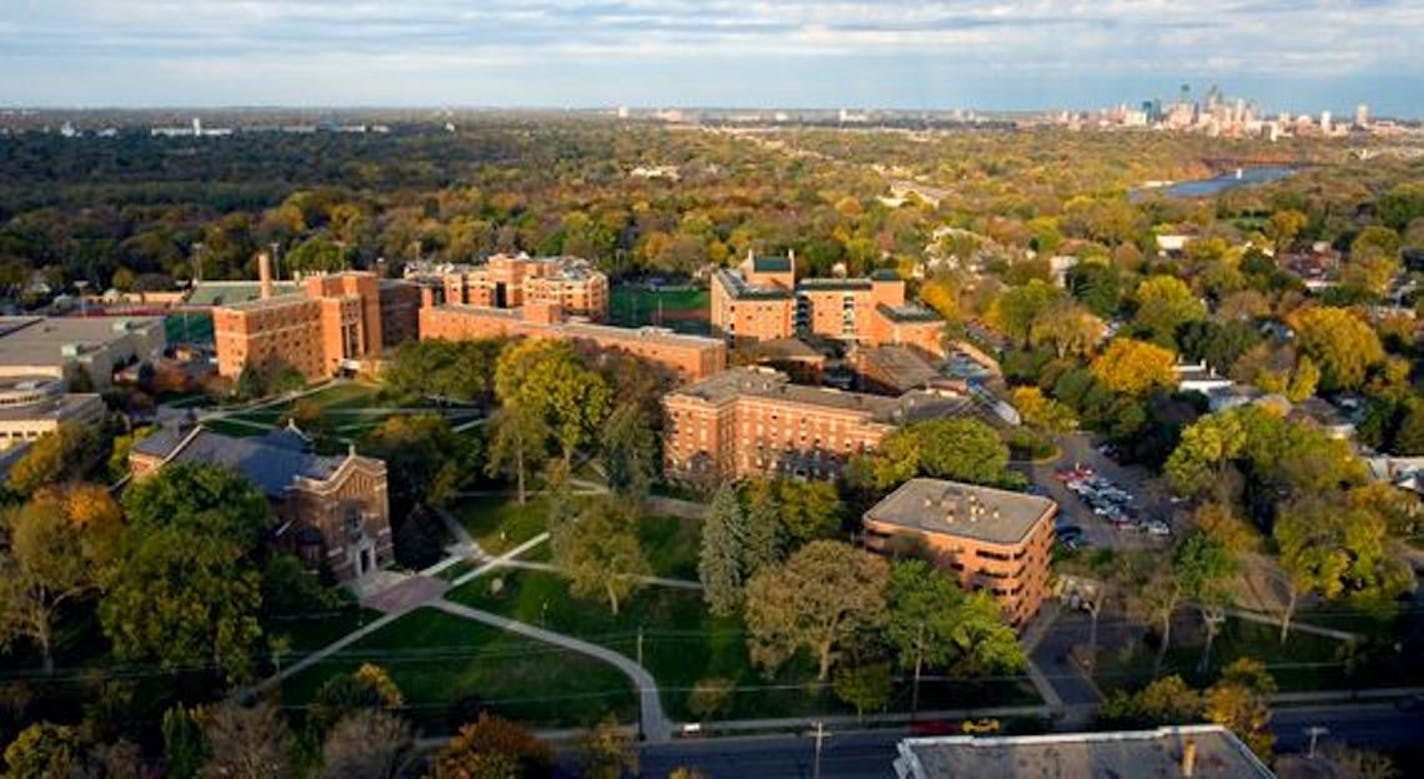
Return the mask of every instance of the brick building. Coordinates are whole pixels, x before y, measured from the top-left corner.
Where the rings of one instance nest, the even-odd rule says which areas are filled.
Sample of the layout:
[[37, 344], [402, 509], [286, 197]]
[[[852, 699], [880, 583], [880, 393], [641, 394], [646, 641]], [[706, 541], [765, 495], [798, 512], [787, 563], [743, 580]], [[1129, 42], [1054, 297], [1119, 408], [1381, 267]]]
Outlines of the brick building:
[[609, 284], [606, 275], [594, 269], [587, 260], [573, 257], [530, 258], [526, 255], [510, 256], [501, 254], [490, 257], [486, 262], [476, 265], [453, 264], [419, 265], [407, 269], [407, 276], [437, 281], [443, 289], [445, 303], [503, 309], [519, 308], [528, 303], [545, 303], [557, 305], [565, 313], [595, 321], [606, 320], [609, 303]]
[[260, 293], [257, 299], [216, 306], [212, 313], [219, 375], [235, 379], [248, 363], [277, 359], [290, 364], [310, 380], [327, 378], [349, 369], [359, 369], [365, 361], [378, 357], [388, 348], [417, 335], [420, 289], [413, 282], [380, 280], [374, 273], [352, 271], [307, 277], [294, 293], [275, 295], [268, 255], [259, 255]]
[[710, 319], [714, 332], [737, 344], [801, 336], [815, 336], [843, 342], [873, 346], [892, 344], [909, 346], [936, 357], [944, 355], [943, 322], [934, 312], [905, 300], [905, 283], [892, 271], [878, 271], [866, 278], [840, 279], [805, 279], [795, 282], [795, 254], [784, 257], [748, 257], [737, 270], [721, 269], [712, 275]]
[[230, 437], [208, 430], [186, 419], [179, 423], [167, 425], [134, 445], [129, 456], [130, 473], [139, 480], [170, 463], [200, 463], [229, 467], [249, 479], [262, 490], [272, 505], [278, 521], [272, 532], [277, 544], [303, 558], [311, 566], [328, 570], [339, 581], [355, 580], [391, 563], [394, 558], [387, 492], [387, 470], [384, 461], [351, 453], [341, 456], [315, 455], [304, 437], [292, 427], [257, 438]]
[[885, 551], [902, 544], [901, 551], [918, 551], [927, 555], [937, 566], [954, 572], [964, 589], [988, 591], [996, 598], [1009, 621], [1020, 627], [1036, 614], [1048, 590], [1049, 562], [1057, 504], [1049, 498], [943, 480], [916, 478], [906, 482], [864, 514], [865, 545], [872, 550]]
[[64, 380], [51, 376], [0, 377], [0, 451], [32, 442], [43, 435], [55, 432], [64, 424], [86, 425], [101, 422], [106, 414], [106, 406], [98, 393], [66, 393]]
[[704, 484], [761, 475], [790, 475], [825, 478], [838, 474], [849, 457], [874, 448], [899, 424], [923, 418], [976, 413], [977, 405], [965, 396], [945, 391], [912, 391], [898, 397], [887, 397], [793, 384], [786, 374], [765, 367], [735, 368], [674, 391], [664, 396], [664, 472], [669, 480]]

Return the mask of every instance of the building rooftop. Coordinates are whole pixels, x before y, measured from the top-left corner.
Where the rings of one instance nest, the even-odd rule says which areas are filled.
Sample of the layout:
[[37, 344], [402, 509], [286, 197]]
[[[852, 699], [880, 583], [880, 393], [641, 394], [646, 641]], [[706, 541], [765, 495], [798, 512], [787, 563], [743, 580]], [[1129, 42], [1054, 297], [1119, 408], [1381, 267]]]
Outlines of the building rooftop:
[[898, 345], [887, 345], [878, 347], [861, 347], [856, 350], [854, 356], [861, 373], [874, 373], [875, 377], [901, 393], [917, 387], [923, 387], [942, 378], [940, 372], [913, 349]]
[[792, 271], [792, 262], [790, 258], [785, 256], [761, 256], [753, 258], [752, 263], [753, 271], [759, 273], [787, 273]]
[[809, 291], [864, 291], [872, 289], [872, 281], [868, 278], [808, 278], [800, 281], [797, 285], [798, 291], [804, 290]]
[[972, 400], [954, 394], [935, 391], [911, 391], [899, 397], [892, 397], [844, 391], [830, 388], [793, 384], [785, 373], [767, 367], [740, 367], [727, 370], [674, 391], [669, 396], [693, 397], [714, 404], [730, 402], [740, 397], [753, 397], [794, 404], [859, 413], [872, 422], [893, 424], [924, 419], [955, 416], [973, 412], [978, 407]]
[[741, 274], [727, 269], [720, 269], [714, 275], [714, 279], [720, 282], [731, 296], [737, 299], [788, 300], [792, 298], [794, 294], [792, 290], [773, 286], [755, 286], [748, 284]]
[[[20, 316], [16, 317], [0, 317], [0, 365], [15, 366], [57, 365], [72, 357], [80, 356], [84, 352], [119, 341], [133, 331], [153, 327], [162, 328], [162, 317], [49, 317]], [[72, 356], [67, 350], [77, 351]]]
[[1054, 510], [1056, 503], [1048, 498], [969, 484], [936, 479], [916, 478], [906, 482], [866, 512], [865, 519], [919, 532], [954, 535], [996, 544], [1013, 544], [1022, 541], [1034, 526]]
[[294, 440], [292, 430], [286, 429], [276, 430], [265, 436], [248, 438], [227, 436], [203, 428], [180, 425], [165, 425], [148, 437], [135, 443], [131, 451], [173, 462], [203, 463], [229, 467], [239, 472], [256, 484], [269, 498], [280, 498], [297, 477], [324, 480], [330, 478], [348, 458], [340, 456], [325, 456], [312, 453]]
[[[1269, 779], [1275, 775], [1229, 731], [1218, 725], [1163, 727], [1156, 730], [998, 737], [959, 736], [905, 739], [899, 743], [896, 763], [903, 777], [973, 777], [981, 779], [1020, 777], [1074, 777], [1112, 779], [1119, 777], [1174, 779], [1188, 775], [1198, 779]], [[1189, 751], [1192, 765], [1185, 771]]]
[[761, 341], [755, 344], [754, 351], [757, 358], [765, 360], [778, 361], [797, 361], [824, 362], [826, 358], [824, 354], [800, 339], [788, 337]]
[[933, 311], [920, 305], [908, 303], [894, 306], [883, 304], [877, 305], [877, 311], [893, 322], [900, 323], [927, 322], [937, 322], [942, 321], [941, 317]]
[[[260, 283], [256, 281], [204, 281], [197, 284], [187, 298], [186, 304], [192, 306], [220, 306], [260, 299]], [[274, 294], [284, 295], [299, 292], [298, 283], [292, 281], [273, 281]]]
[[667, 328], [648, 326], [629, 328], [581, 322], [570, 322], [559, 326], [562, 333], [571, 337], [594, 337], [607, 341], [654, 341], [665, 345], [692, 348], [705, 348], [722, 347], [725, 343], [719, 339], [704, 336], [681, 334]]

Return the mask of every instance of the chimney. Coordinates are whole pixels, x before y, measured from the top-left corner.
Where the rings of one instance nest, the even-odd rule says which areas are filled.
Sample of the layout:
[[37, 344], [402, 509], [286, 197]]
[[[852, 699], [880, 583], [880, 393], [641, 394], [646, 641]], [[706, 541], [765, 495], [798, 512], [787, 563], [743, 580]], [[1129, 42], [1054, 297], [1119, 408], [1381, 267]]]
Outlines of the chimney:
[[1196, 759], [1196, 744], [1191, 738], [1185, 741], [1181, 765], [1181, 776], [1188, 779], [1193, 778]]
[[273, 293], [273, 286], [270, 255], [266, 251], [258, 253], [258, 266], [259, 278], [260, 298], [265, 300], [271, 298]]

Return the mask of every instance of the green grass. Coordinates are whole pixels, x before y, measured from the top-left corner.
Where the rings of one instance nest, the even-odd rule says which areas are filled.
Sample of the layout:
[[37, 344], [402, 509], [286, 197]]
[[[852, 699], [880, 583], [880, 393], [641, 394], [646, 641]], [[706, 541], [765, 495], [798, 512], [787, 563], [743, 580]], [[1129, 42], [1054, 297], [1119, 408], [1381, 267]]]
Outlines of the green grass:
[[268, 633], [284, 636], [290, 641], [289, 653], [300, 656], [324, 647], [379, 617], [381, 613], [354, 604], [335, 611], [307, 614], [297, 618], [278, 621], [268, 626]]
[[684, 289], [669, 291], [653, 291], [641, 286], [620, 286], [612, 289], [610, 295], [610, 319], [613, 324], [629, 327], [649, 325], [659, 325], [686, 333], [705, 334], [709, 333], [710, 292], [704, 289]]
[[[631, 658], [637, 658], [638, 630], [642, 627], [644, 664], [659, 682], [665, 706], [672, 717], [685, 720], [796, 716], [853, 712], [814, 681], [814, 666], [808, 656], [796, 657], [769, 680], [753, 667], [747, 650], [745, 629], [739, 617], [715, 617], [708, 613], [698, 592], [664, 587], [645, 587], [634, 594], [614, 616], [605, 603], [572, 598], [563, 579], [556, 574], [536, 571], [512, 571], [502, 575], [503, 587], [498, 596], [490, 593], [490, 579], [480, 578], [448, 594], [449, 599], [572, 635], [618, 650]], [[1026, 681], [975, 684], [955, 683], [926, 684], [922, 689], [922, 707], [1007, 705], [1040, 701]], [[697, 682], [713, 678], [733, 681], [736, 689], [724, 707], [709, 714], [691, 711], [690, 697]], [[908, 709], [908, 687], [898, 687], [890, 708]]]
[[700, 548], [701, 520], [690, 520], [664, 516], [644, 516], [639, 519], [639, 536], [644, 551], [656, 576], [696, 580], [698, 576], [697, 566]]
[[533, 496], [526, 505], [521, 506], [513, 496], [488, 496], [462, 499], [452, 511], [479, 545], [488, 553], [495, 555], [501, 554], [536, 536], [546, 528], [546, 502], [541, 496]]
[[597, 660], [430, 609], [418, 609], [330, 659], [287, 680], [283, 686], [283, 701], [290, 707], [304, 707], [331, 676], [351, 672], [367, 661], [384, 667], [402, 691], [412, 717], [428, 736], [451, 732], [462, 722], [473, 720], [481, 707], [535, 727], [577, 727], [594, 723], [611, 711], [622, 723], [636, 720], [636, 700], [628, 678], [611, 666]]

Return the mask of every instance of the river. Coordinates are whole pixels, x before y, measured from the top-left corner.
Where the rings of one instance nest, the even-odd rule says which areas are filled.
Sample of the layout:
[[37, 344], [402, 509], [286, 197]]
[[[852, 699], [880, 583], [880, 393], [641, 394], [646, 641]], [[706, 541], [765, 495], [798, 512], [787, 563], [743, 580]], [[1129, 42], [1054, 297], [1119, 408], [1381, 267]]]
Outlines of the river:
[[1132, 195], [1134, 200], [1152, 193], [1159, 193], [1168, 198], [1192, 198], [1212, 196], [1229, 189], [1244, 186], [1252, 186], [1278, 180], [1292, 175], [1296, 172], [1296, 168], [1281, 166], [1261, 166], [1243, 168], [1225, 173], [1212, 178], [1176, 182], [1157, 187], [1146, 187], [1133, 190]]

